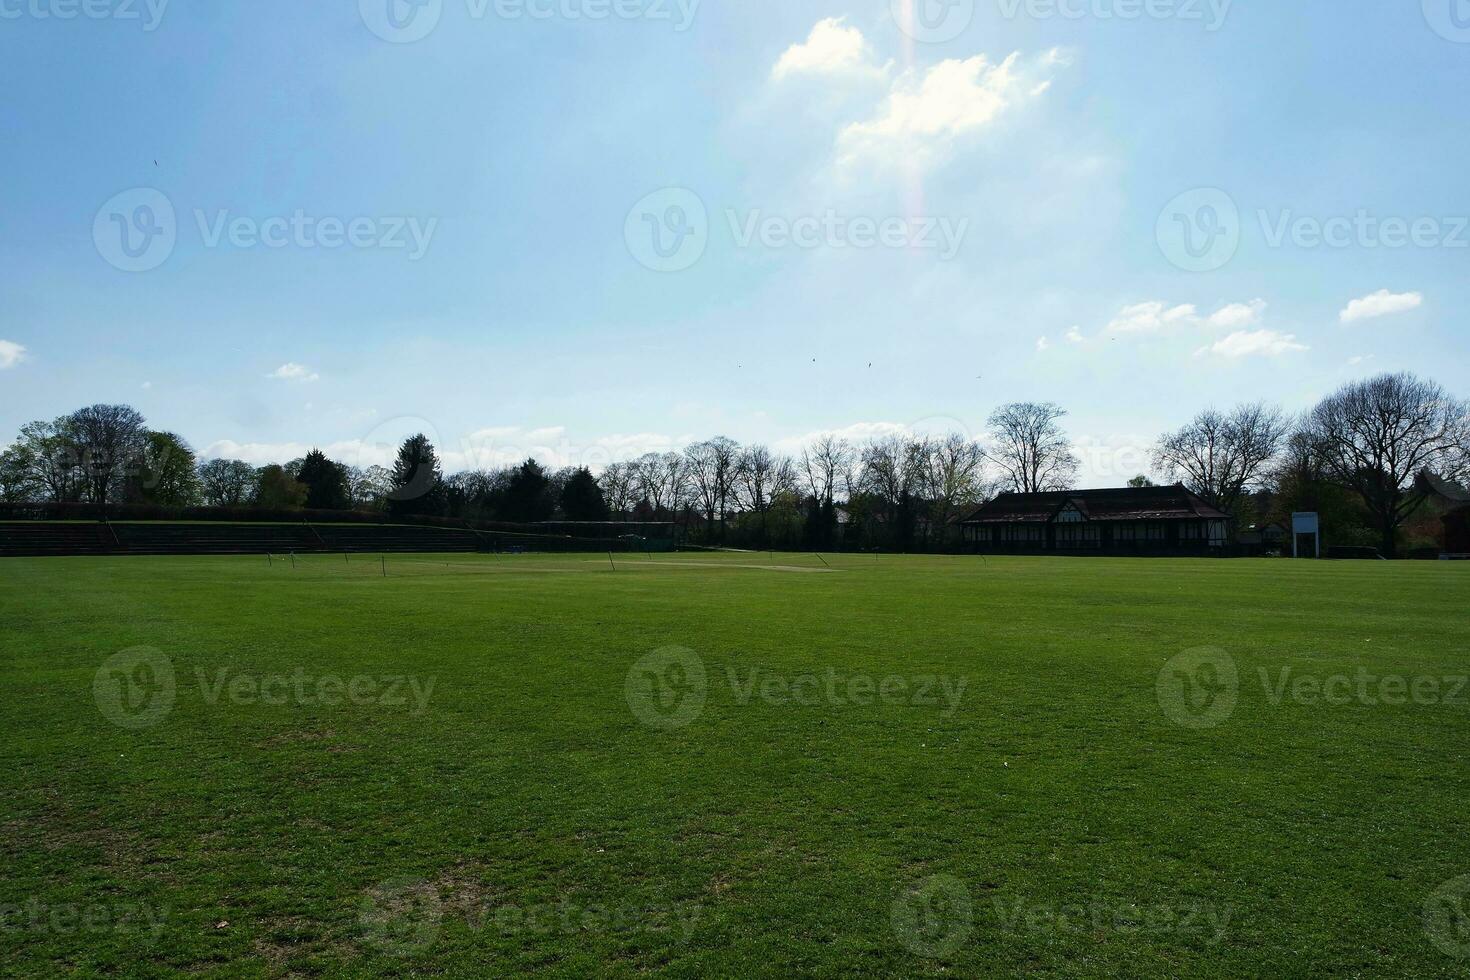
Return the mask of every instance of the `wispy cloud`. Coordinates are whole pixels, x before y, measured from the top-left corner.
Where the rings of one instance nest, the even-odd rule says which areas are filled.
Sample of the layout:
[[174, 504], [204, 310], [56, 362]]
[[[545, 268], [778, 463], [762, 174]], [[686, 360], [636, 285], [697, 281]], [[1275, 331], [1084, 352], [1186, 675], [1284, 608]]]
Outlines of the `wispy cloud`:
[[1196, 356], [1212, 355], [1229, 359], [1237, 359], [1254, 356], [1276, 357], [1291, 353], [1306, 351], [1309, 347], [1298, 342], [1295, 335], [1263, 329], [1254, 331], [1238, 331], [1214, 343], [1198, 350]]
[[1224, 329], [1238, 329], [1258, 323], [1268, 304], [1263, 299], [1256, 299], [1246, 303], [1235, 303], [1229, 304], [1212, 314], [1207, 320], [1208, 326]]
[[1025, 63], [1017, 52], [995, 65], [984, 54], [965, 59], [947, 59], [927, 69], [911, 69], [898, 76], [871, 119], [847, 125], [838, 136], [838, 165], [846, 169], [866, 162], [881, 167], [900, 165], [911, 168], [928, 166], [943, 157], [960, 138], [988, 127], [1003, 113], [1044, 93], [1053, 71], [1067, 63], [1061, 54], [1052, 51], [1040, 59]]
[[[667, 452], [681, 448], [694, 440], [692, 435], [674, 436], [658, 433], [610, 434], [582, 442], [569, 438], [563, 426], [545, 426], [527, 429], [519, 426], [495, 426], [482, 428], [456, 440], [432, 437], [445, 474], [471, 470], [487, 470], [516, 465], [532, 457], [545, 467], [586, 466], [597, 472], [610, 463], [630, 459], [651, 452]], [[239, 459], [257, 466], [272, 463], [283, 463], [305, 455], [311, 448], [319, 448], [330, 458], [352, 466], [392, 465], [400, 443], [397, 438], [366, 438], [342, 440], [319, 446], [295, 441], [242, 443], [232, 440], [220, 440], [207, 445], [201, 457]]]
[[1104, 334], [1110, 336], [1156, 333], [1173, 326], [1198, 322], [1197, 309], [1193, 304], [1183, 304], [1171, 306], [1159, 301], [1150, 301], [1124, 307], [1109, 323], [1104, 329]]
[[1217, 329], [1239, 330], [1258, 324], [1268, 305], [1264, 300], [1257, 299], [1247, 302], [1228, 303], [1207, 316], [1201, 316], [1195, 304], [1170, 305], [1161, 301], [1149, 301], [1124, 307], [1104, 328], [1103, 335], [1113, 337], [1162, 333], [1178, 327], [1205, 327]]
[[0, 370], [10, 369], [27, 359], [27, 348], [17, 343], [6, 340], [0, 340]]
[[300, 382], [304, 383], [317, 381], [321, 377], [318, 373], [303, 365], [292, 362], [287, 362], [265, 377], [273, 379]]
[[938, 436], [954, 432], [972, 436], [969, 426], [960, 419], [935, 416], [908, 423], [886, 422], [860, 422], [840, 427], [823, 429], [777, 439], [771, 443], [771, 449], [795, 457], [822, 438], [833, 437], [857, 445], [898, 437]]
[[1353, 300], [1340, 313], [1340, 322], [1346, 324], [1407, 311], [1419, 308], [1423, 302], [1423, 295], [1418, 292], [1411, 292], [1395, 294], [1385, 288], [1362, 298]]

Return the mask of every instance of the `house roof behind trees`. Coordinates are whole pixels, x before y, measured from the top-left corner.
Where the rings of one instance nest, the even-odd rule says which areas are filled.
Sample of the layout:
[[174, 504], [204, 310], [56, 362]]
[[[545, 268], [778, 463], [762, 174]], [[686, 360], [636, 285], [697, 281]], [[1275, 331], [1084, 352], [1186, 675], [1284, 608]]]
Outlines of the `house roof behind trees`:
[[1070, 505], [1089, 521], [1227, 520], [1227, 515], [1181, 485], [1160, 487], [1132, 487], [1112, 489], [1059, 491], [1033, 494], [1003, 493], [961, 520], [961, 524], [1027, 523], [1048, 523]]
[[1425, 469], [1418, 476], [1415, 487], [1426, 496], [1437, 497], [1450, 502], [1459, 504], [1470, 503], [1470, 492], [1457, 483], [1443, 478]]

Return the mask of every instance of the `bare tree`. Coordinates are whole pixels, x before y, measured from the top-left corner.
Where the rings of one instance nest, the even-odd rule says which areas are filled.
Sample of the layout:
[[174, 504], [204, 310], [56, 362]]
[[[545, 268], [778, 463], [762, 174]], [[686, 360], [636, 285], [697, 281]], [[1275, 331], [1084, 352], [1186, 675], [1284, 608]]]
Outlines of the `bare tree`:
[[681, 510], [690, 505], [693, 498], [692, 484], [686, 460], [681, 452], [672, 451], [665, 454], [665, 464], [672, 508]]
[[1211, 408], [1202, 412], [1179, 430], [1161, 436], [1153, 451], [1153, 468], [1168, 480], [1181, 482], [1212, 505], [1228, 513], [1233, 513], [1241, 496], [1258, 488], [1268, 476], [1272, 463], [1281, 453], [1291, 429], [1291, 422], [1280, 409], [1261, 403], [1241, 404], [1226, 414]]
[[1054, 403], [1012, 403], [997, 409], [988, 419], [990, 447], [986, 455], [1002, 470], [1002, 480], [1007, 489], [1023, 493], [1032, 493], [1070, 489], [1075, 481], [1080, 464], [1059, 422], [1067, 413]]
[[724, 436], [718, 436], [708, 441], [715, 463], [715, 473], [716, 489], [719, 500], [719, 512], [721, 520], [721, 537], [724, 533], [724, 521], [729, 516], [731, 499], [736, 495], [737, 472], [739, 463], [740, 447], [738, 443]]
[[794, 462], [789, 456], [777, 454], [771, 476], [771, 489], [773, 498], [786, 494], [796, 494], [798, 487], [797, 471]]
[[749, 510], [758, 513], [763, 513], [768, 507], [773, 494], [774, 477], [777, 464], [776, 458], [765, 445], [752, 445], [741, 449], [736, 464], [736, 477], [742, 504]]
[[716, 512], [720, 506], [720, 469], [718, 451], [710, 440], [689, 445], [684, 451], [685, 471], [693, 504], [704, 514], [707, 533], [714, 534]]
[[[347, 488], [350, 499], [354, 507], [381, 509], [392, 490], [392, 472], [382, 465], [371, 465], [367, 467], [349, 467], [347, 471]], [[485, 479], [483, 474], [476, 473], [472, 488], [481, 492], [481, 500], [485, 494], [479, 486]]]
[[801, 471], [806, 491], [820, 504], [832, 505], [839, 488], [845, 489], [851, 483], [855, 454], [850, 442], [830, 434], [825, 434], [802, 452]]
[[636, 479], [632, 464], [625, 462], [615, 462], [608, 465], [598, 477], [598, 482], [602, 489], [610, 511], [614, 515], [624, 518], [636, 503], [635, 492]]
[[660, 498], [663, 504], [670, 512], [677, 513], [689, 501], [690, 483], [686, 462], [682, 453], [672, 451], [659, 454], [655, 471], [659, 481], [661, 491]]
[[761, 517], [761, 538], [763, 542], [767, 535], [767, 515], [772, 505], [782, 494], [794, 492], [796, 487], [796, 470], [790, 458], [772, 453], [765, 445], [751, 445], [741, 450], [736, 463], [736, 483], [744, 506]]
[[685, 485], [683, 454], [675, 452], [662, 453], [646, 453], [630, 463], [636, 493], [651, 504], [656, 512], [674, 510], [680, 505]]
[[922, 441], [906, 437], [894, 436], [870, 442], [861, 449], [857, 485], [860, 490], [877, 498], [891, 514], [901, 501], [911, 495], [921, 480], [923, 472], [922, 461], [925, 450]]
[[945, 529], [962, 509], [980, 504], [988, 494], [985, 476], [985, 452], [977, 442], [957, 433], [951, 433], [943, 438], [925, 442], [922, 460], [925, 491], [924, 496], [932, 502], [935, 524]]
[[115, 494], [129, 468], [138, 464], [145, 450], [147, 432], [143, 416], [129, 406], [97, 404], [77, 411], [68, 417], [67, 424], [78, 451], [87, 495], [93, 503], [106, 504]]
[[718, 517], [718, 533], [723, 537], [724, 521], [730, 512], [729, 503], [736, 494], [739, 445], [722, 435], [691, 445], [684, 450], [682, 471], [687, 494], [691, 496], [694, 505], [704, 512], [707, 528], [712, 535], [716, 533], [716, 522]]
[[649, 453], [628, 461], [626, 465], [631, 486], [631, 501], [635, 506], [641, 501], [647, 500], [657, 510], [657, 501], [653, 499], [657, 491], [657, 476], [655, 472], [657, 454]]
[[1417, 475], [1427, 469], [1453, 478], [1464, 474], [1470, 449], [1470, 408], [1465, 401], [1452, 398], [1437, 384], [1403, 372], [1347, 384], [1318, 404], [1307, 419], [1305, 431], [1331, 480], [1359, 494], [1381, 533], [1383, 554], [1394, 557], [1398, 530], [1426, 499], [1415, 485]]

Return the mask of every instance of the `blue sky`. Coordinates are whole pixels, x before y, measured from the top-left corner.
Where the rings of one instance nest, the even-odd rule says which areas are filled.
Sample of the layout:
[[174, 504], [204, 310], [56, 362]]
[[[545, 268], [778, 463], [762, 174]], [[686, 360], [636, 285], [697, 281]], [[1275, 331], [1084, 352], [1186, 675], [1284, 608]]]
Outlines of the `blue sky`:
[[317, 444], [352, 462], [373, 462], [406, 430], [429, 430], [453, 469], [532, 452], [549, 461], [592, 463], [719, 433], [792, 449], [813, 432], [881, 433], [902, 426], [980, 430], [994, 405], [1021, 399], [1061, 402], [1091, 485], [1115, 483], [1143, 467], [1142, 445], [1204, 406], [1265, 397], [1299, 410], [1347, 379], [1386, 370], [1414, 370], [1470, 395], [1465, 343], [1470, 296], [1470, 125], [1470, 2], [1442, 0], [1350, 5], [1326, 0], [939, 0], [738, 4], [713, 0], [344, 0], [217, 4], [170, 0], [0, 0], [0, 196], [0, 432], [96, 401], [126, 401], [203, 451], [265, 462]]

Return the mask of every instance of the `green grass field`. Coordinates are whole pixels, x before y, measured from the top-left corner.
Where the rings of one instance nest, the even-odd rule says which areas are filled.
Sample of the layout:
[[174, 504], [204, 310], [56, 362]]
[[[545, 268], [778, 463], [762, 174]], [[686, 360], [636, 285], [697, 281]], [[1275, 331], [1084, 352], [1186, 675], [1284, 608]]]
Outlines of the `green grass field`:
[[1350, 563], [723, 554], [654, 556], [389, 556], [384, 567], [364, 557], [242, 558], [7, 559], [0, 566], [4, 767], [0, 767], [0, 975], [169, 975], [635, 975], [1464, 976], [1470, 962], [1470, 778], [1470, 567], [1445, 563]]

